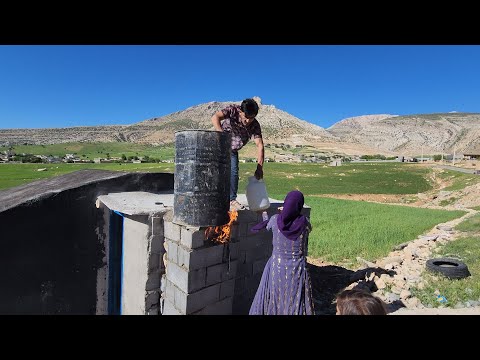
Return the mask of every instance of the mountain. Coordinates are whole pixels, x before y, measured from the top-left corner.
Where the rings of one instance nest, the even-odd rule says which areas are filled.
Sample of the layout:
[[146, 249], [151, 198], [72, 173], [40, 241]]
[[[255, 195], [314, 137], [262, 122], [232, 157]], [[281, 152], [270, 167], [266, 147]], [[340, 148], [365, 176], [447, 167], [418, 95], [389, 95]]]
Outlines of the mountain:
[[[229, 101], [231, 102], [211, 102], [194, 106], [162, 117], [150, 119], [131, 126], [128, 131], [137, 130], [138, 131], [148, 129], [148, 134], [139, 141], [150, 143], [170, 143], [174, 137], [174, 132], [184, 129], [197, 129], [214, 130], [213, 126], [211, 122], [211, 118], [214, 113], [233, 103], [240, 105], [241, 102]], [[338, 140], [323, 128], [300, 119], [271, 105], [262, 105], [260, 97], [255, 100], [261, 105], [257, 117], [261, 123], [262, 131], [265, 141], [274, 142], [284, 142], [289, 140], [293, 143], [298, 143], [322, 140], [328, 140], [333, 141]]]
[[[172, 144], [175, 140], [174, 132], [189, 129], [197, 129], [214, 130], [211, 120], [213, 113], [233, 103], [238, 104], [242, 102], [229, 101], [231, 102], [212, 102], [201, 104], [164, 116], [150, 119], [130, 125], [58, 128], [42, 129], [12, 129], [0, 130], [0, 145], [13, 144], [48, 144], [70, 142], [82, 142], [86, 141], [95, 142], [130, 142], [160, 145]], [[260, 105], [258, 117], [261, 123], [265, 142], [284, 142], [294, 144], [304, 144], [317, 141], [341, 141], [321, 127], [300, 119], [271, 105], [261, 105], [261, 98], [255, 98]]]
[[454, 150], [462, 152], [480, 145], [480, 113], [458, 113], [436, 113], [399, 116], [393, 115], [372, 115], [356, 117], [345, 119], [328, 128], [328, 132], [348, 142], [356, 143], [386, 151], [402, 154], [419, 154], [421, 150], [428, 154], [445, 152], [450, 153]]
[[122, 137], [122, 130], [128, 126], [115, 125], [113, 126], [90, 126], [80, 127], [58, 128], [32, 129], [0, 129], [0, 146], [20, 144], [31, 144], [35, 145], [64, 143], [69, 142], [99, 142], [126, 141]]
[[[310, 145], [320, 151], [350, 155], [373, 154], [381, 153], [387, 155], [418, 155], [422, 149], [425, 154], [451, 152], [455, 148], [457, 152], [480, 145], [480, 113], [450, 113], [403, 115], [378, 114], [353, 117], [342, 120], [327, 129], [309, 123], [271, 105], [262, 104], [260, 98], [255, 97], [260, 106], [258, 117], [266, 144]], [[129, 125], [99, 126], [41, 129], [0, 129], [0, 145], [31, 144], [47, 144], [71, 142], [128, 142], [161, 145], [173, 144], [175, 140], [175, 132], [190, 129], [214, 130], [210, 117], [217, 111], [232, 103], [240, 104], [240, 101], [222, 102], [212, 102], [201, 104], [164, 116], [150, 119]]]

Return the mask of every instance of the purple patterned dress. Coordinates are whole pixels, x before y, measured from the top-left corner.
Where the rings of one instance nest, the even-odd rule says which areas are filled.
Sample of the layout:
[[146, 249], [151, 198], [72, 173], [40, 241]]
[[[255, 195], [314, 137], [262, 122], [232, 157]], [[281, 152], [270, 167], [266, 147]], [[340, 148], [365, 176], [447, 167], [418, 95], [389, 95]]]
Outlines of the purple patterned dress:
[[273, 249], [272, 254], [265, 266], [260, 283], [249, 312], [250, 315], [313, 315], [314, 313], [310, 278], [306, 266], [306, 253], [308, 241], [308, 231], [306, 228], [298, 240], [293, 241], [285, 237], [278, 228], [277, 223], [277, 215], [273, 215], [270, 219], [266, 227], [267, 230], [272, 229], [273, 235]]

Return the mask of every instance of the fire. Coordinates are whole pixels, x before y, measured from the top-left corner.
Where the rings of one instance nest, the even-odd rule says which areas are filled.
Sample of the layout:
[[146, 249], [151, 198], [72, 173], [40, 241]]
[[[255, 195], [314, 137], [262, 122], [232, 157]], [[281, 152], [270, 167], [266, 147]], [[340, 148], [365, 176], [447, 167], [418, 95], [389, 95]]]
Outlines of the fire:
[[205, 231], [205, 236], [207, 240], [210, 240], [218, 244], [222, 244], [227, 243], [230, 239], [231, 231], [231, 227], [232, 223], [236, 220], [238, 216], [238, 212], [236, 210], [228, 211], [229, 215], [229, 221], [226, 225], [208, 227]]

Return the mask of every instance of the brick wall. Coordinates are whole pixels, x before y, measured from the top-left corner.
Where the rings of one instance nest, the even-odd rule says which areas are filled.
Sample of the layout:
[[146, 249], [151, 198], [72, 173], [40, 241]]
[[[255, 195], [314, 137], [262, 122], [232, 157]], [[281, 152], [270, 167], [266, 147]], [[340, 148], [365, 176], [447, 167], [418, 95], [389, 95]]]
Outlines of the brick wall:
[[[166, 253], [163, 257], [165, 272], [162, 277], [160, 306], [161, 314], [166, 315], [186, 315], [190, 314], [209, 315], [247, 314], [259, 284], [264, 267], [272, 251], [272, 232], [264, 230], [255, 234], [249, 232], [252, 226], [262, 221], [261, 215], [248, 210], [241, 210], [232, 226], [231, 238], [228, 244], [217, 244], [205, 239], [205, 228], [191, 227], [174, 223], [172, 211], [168, 212], [164, 217], [164, 246]], [[275, 214], [280, 203], [273, 203], [268, 212], [269, 216]], [[311, 209], [305, 207], [304, 212], [308, 216]]]

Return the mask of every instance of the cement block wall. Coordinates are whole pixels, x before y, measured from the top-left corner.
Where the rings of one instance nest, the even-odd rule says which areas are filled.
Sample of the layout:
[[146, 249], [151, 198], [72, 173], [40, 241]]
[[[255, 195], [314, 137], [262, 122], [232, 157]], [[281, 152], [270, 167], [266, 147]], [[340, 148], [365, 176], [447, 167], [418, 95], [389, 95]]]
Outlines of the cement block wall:
[[121, 292], [122, 306], [122, 315], [139, 314], [144, 314], [157, 315], [159, 311], [160, 283], [160, 279], [164, 271], [163, 261], [161, 261], [164, 252], [163, 247], [163, 219], [157, 215], [149, 216], [145, 215], [137, 216], [130, 216], [126, 215], [124, 218], [123, 249], [124, 254], [123, 259], [123, 279]]
[[[159, 311], [160, 285], [160, 280], [164, 272], [164, 264], [162, 258], [165, 252], [164, 247], [164, 233], [163, 216], [168, 209], [163, 202], [174, 196], [171, 192], [158, 194], [143, 192], [123, 192], [99, 196], [96, 202], [99, 210], [107, 220], [104, 226], [107, 230], [105, 240], [107, 252], [105, 261], [106, 267], [104, 280], [106, 296], [103, 300], [109, 314], [133, 315], [158, 315]], [[117, 249], [110, 252], [109, 245]], [[121, 222], [117, 223], [120, 218]]]
[[[211, 241], [205, 239], [205, 228], [194, 228], [174, 223], [172, 219], [172, 212], [167, 213], [164, 217], [164, 232], [166, 253], [164, 257], [166, 273], [162, 277], [162, 290], [160, 304], [162, 315], [187, 315], [191, 314], [204, 315], [247, 315], [260, 281], [264, 267], [272, 252], [272, 232], [264, 230], [256, 234], [250, 232], [251, 227], [263, 220], [261, 215], [248, 210], [240, 210], [237, 219], [233, 224], [231, 239], [228, 244], [215, 244]], [[268, 212], [269, 216], [275, 214], [283, 203], [277, 202], [272, 204]], [[311, 208], [304, 208], [304, 214], [309, 216]]]

